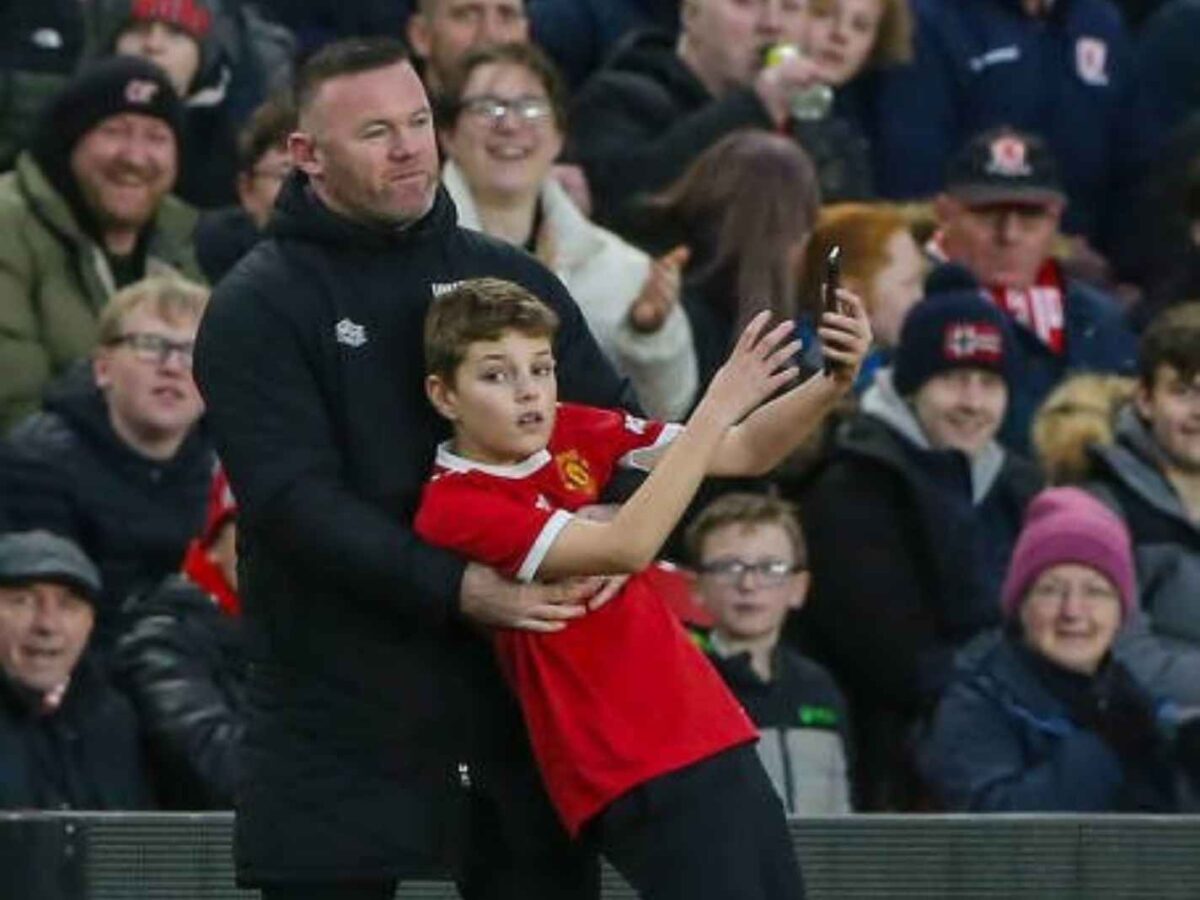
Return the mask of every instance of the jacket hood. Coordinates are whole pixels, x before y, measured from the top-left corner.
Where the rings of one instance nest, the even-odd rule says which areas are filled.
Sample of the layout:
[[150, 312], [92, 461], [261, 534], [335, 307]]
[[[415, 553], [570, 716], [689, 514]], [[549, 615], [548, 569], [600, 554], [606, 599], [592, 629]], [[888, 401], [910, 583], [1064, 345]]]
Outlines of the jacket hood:
[[665, 85], [672, 95], [692, 99], [692, 105], [700, 105], [713, 99], [709, 91], [682, 61], [677, 52], [677, 37], [669, 32], [653, 30], [635, 31], [618, 44], [605, 67], [608, 71], [629, 73], [644, 76], [658, 84]]
[[403, 226], [366, 224], [350, 220], [332, 211], [322, 203], [311, 188], [307, 175], [297, 170], [285, 182], [266, 230], [269, 236], [358, 250], [384, 250], [401, 243], [408, 245], [417, 240], [438, 238], [457, 226], [457, 215], [454, 205], [444, 187], [438, 185], [432, 208], [419, 221]]
[[160, 470], [169, 481], [172, 472], [190, 472], [197, 457], [208, 453], [208, 442], [203, 432], [203, 424], [193, 427], [174, 456], [169, 460], [163, 461], [150, 459], [138, 453], [123, 442], [112, 427], [103, 394], [90, 379], [90, 368], [83, 362], [69, 370], [48, 389], [44, 406], [46, 413], [61, 420], [106, 457], [112, 460], [114, 466]]
[[[937, 452], [932, 448], [911, 407], [899, 394], [894, 385], [890, 367], [877, 371], [875, 382], [864, 395], [861, 407], [863, 412], [881, 421], [917, 449], [927, 452]], [[969, 460], [973, 503], [977, 505], [987, 496], [1000, 474], [1006, 460], [1006, 453], [999, 443], [993, 438], [976, 457]]]
[[1163, 473], [1164, 459], [1150, 431], [1130, 402], [1117, 415], [1114, 442], [1110, 445], [1092, 447], [1092, 454], [1104, 465], [1130, 490], [1163, 514], [1195, 528], [1195, 526], [1174, 489]]

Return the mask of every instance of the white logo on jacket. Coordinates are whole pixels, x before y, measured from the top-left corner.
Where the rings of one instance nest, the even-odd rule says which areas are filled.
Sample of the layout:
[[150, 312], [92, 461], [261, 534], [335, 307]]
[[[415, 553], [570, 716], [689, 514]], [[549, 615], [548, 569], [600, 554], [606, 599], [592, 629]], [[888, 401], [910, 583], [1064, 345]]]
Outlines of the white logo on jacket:
[[1080, 37], [1076, 43], [1076, 63], [1078, 75], [1084, 83], [1095, 86], [1106, 86], [1109, 82], [1109, 77], [1106, 69], [1107, 65], [1107, 43], [1101, 39], [1093, 37]]
[[360, 347], [366, 344], [368, 339], [365, 327], [347, 318], [343, 318], [336, 324], [335, 336], [338, 343], [352, 347]]

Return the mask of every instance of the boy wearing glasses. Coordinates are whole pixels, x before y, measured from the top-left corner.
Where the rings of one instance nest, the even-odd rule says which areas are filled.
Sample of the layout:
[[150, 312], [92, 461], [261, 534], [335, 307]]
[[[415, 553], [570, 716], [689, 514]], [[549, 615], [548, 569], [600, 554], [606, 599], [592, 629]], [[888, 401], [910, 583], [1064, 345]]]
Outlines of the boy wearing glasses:
[[802, 607], [809, 587], [804, 540], [798, 519], [787, 502], [764, 494], [730, 493], [709, 504], [689, 526], [686, 546], [699, 574], [697, 585], [702, 604], [715, 618], [711, 630], [696, 639], [759, 729], [758, 755], [790, 815], [821, 815], [847, 813], [851, 809], [848, 770], [849, 733], [845, 701], [827, 670], [779, 641], [787, 613]]
[[[600, 850], [644, 897], [707, 900], [791, 900], [804, 894], [780, 804], [753, 751], [754, 727], [667, 607], [639, 574], [653, 559], [706, 474], [750, 474], [770, 470], [850, 386], [869, 341], [869, 327], [857, 299], [846, 295], [853, 316], [827, 314], [821, 334], [833, 343], [830, 355], [845, 366], [833, 377], [818, 375], [759, 406], [794, 378], [789, 323], [768, 330], [765, 312], [751, 322], [684, 427], [640, 420], [618, 411], [558, 403], [551, 339], [558, 322], [553, 312], [522, 288], [492, 278], [467, 281], [435, 300], [426, 323], [427, 392], [436, 410], [453, 424], [454, 438], [440, 447], [414, 523], [418, 536], [526, 581], [627, 574], [630, 579], [603, 606], [593, 600], [589, 614], [544, 631], [498, 630], [491, 633], [500, 664], [520, 703], [547, 792], [569, 832]], [[574, 513], [596, 500], [618, 464], [653, 471], [611, 521], [595, 522]]]
[[48, 395], [43, 411], [24, 420], [11, 434], [8, 449], [0, 463], [0, 499], [16, 529], [44, 529], [72, 538], [97, 563], [104, 587], [97, 601], [93, 646], [103, 654], [109, 651], [119, 629], [119, 610], [128, 596], [155, 585], [179, 567], [189, 540], [202, 526], [214, 457], [208, 439], [197, 426], [204, 408], [191, 374], [193, 339], [208, 298], [208, 289], [176, 277], [152, 277], [118, 291], [101, 313], [90, 378], [66, 379]]

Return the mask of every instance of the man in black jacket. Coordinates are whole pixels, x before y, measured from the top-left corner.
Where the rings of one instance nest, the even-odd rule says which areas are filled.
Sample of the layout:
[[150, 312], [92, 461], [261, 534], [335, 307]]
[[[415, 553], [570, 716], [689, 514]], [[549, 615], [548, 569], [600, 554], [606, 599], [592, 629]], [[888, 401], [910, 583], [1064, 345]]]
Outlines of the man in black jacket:
[[520, 251], [457, 227], [453, 205], [438, 185], [436, 145], [428, 99], [400, 44], [384, 40], [353, 40], [331, 45], [309, 60], [296, 85], [301, 127], [289, 143], [297, 170], [283, 188], [267, 236], [220, 284], [200, 332], [195, 372], [209, 406], [210, 423], [239, 504], [240, 584], [249, 644], [248, 713], [235, 849], [241, 882], [264, 886], [265, 897], [391, 897], [397, 880], [451, 870], [465, 898], [574, 898], [598, 895], [595, 861], [567, 843], [538, 782], [515, 705], [506, 693], [487, 641], [468, 626], [487, 625], [552, 631], [585, 612], [579, 602], [595, 585], [516, 587], [491, 571], [425, 545], [411, 531], [411, 519], [444, 427], [424, 398], [421, 344], [425, 311], [433, 295], [466, 278], [491, 275], [518, 282], [552, 305], [563, 322], [555, 346], [563, 395], [586, 403], [630, 407], [632, 397], [604, 359], [571, 299], [553, 277]]

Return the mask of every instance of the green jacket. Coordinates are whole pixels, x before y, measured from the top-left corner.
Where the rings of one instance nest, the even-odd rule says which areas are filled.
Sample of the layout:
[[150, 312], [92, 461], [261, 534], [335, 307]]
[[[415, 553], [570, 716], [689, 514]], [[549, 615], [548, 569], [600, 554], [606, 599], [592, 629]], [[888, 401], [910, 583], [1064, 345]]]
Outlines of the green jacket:
[[[0, 434], [40, 405], [42, 391], [49, 380], [92, 351], [96, 337], [98, 314], [116, 289], [103, 249], [81, 230], [64, 198], [52, 187], [28, 151], [18, 157], [16, 170], [0, 177]], [[195, 258], [192, 237], [197, 218], [195, 210], [173, 197], [165, 198], [153, 223], [147, 251], [146, 275], [173, 271], [201, 282], [203, 278]]]

